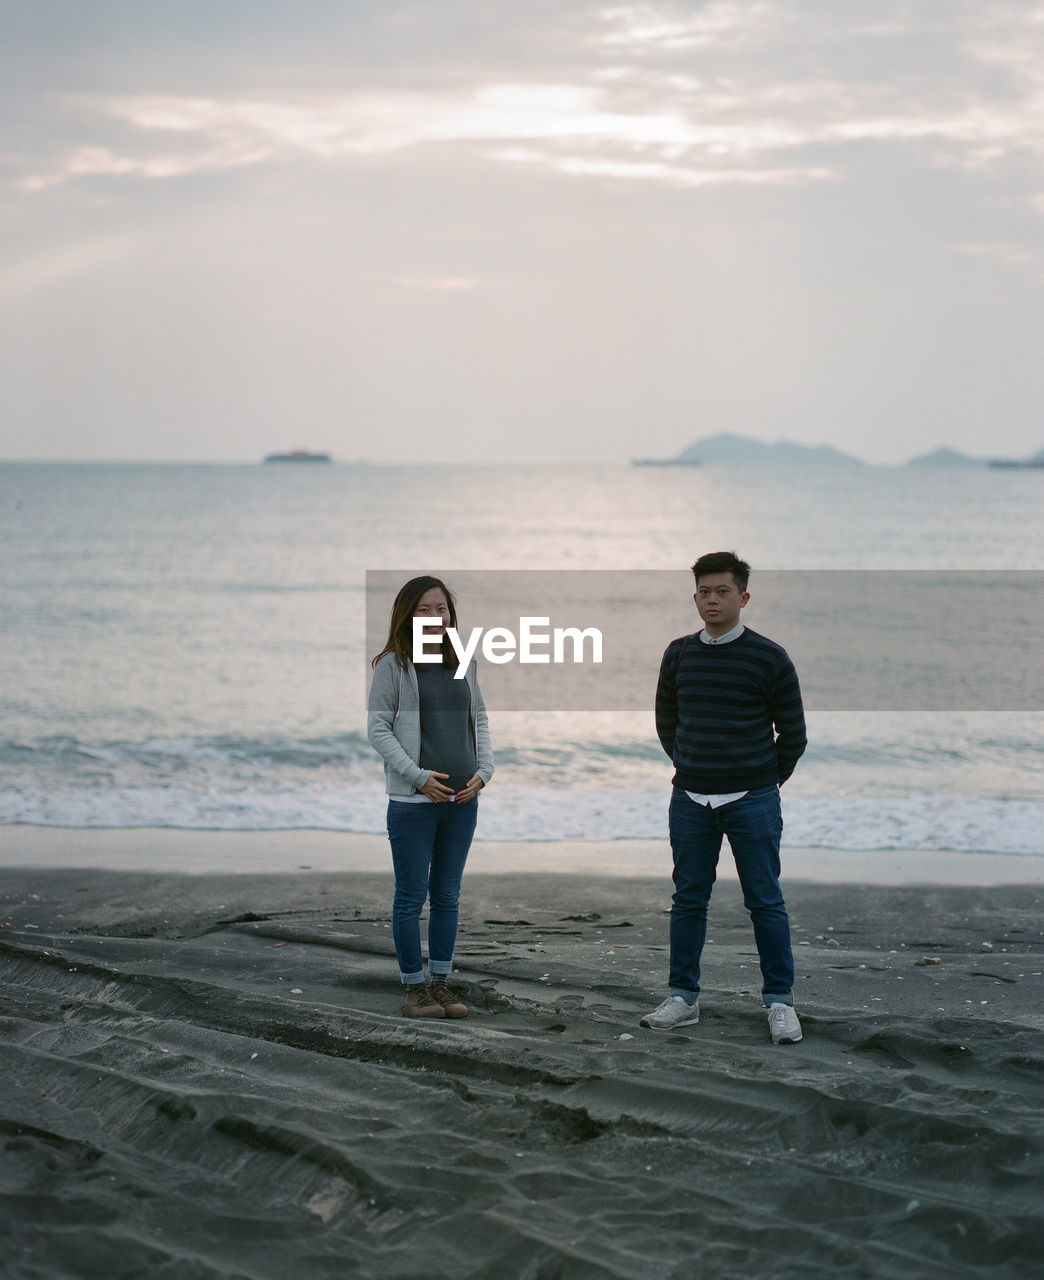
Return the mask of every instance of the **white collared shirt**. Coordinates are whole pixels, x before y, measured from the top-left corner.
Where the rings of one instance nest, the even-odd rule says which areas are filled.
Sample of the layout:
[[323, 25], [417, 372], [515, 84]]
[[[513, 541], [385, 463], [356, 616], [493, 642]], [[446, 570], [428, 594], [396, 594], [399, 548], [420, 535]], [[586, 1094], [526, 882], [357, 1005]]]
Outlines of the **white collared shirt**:
[[729, 643], [739, 638], [745, 630], [744, 624], [740, 621], [733, 629], [721, 636], [716, 638], [710, 637], [704, 629], [698, 633], [698, 637], [702, 643], [710, 645], [717, 645]]
[[[713, 794], [696, 793], [687, 791], [686, 793], [696, 804], [704, 804], [711, 808], [717, 808], [746, 796], [747, 791]], [[708, 636], [706, 631], [702, 630], [697, 634], [700, 641], [708, 645], [719, 645], [728, 643], [738, 639], [745, 629], [744, 623], [740, 622], [731, 630], [722, 636], [715, 638]]]

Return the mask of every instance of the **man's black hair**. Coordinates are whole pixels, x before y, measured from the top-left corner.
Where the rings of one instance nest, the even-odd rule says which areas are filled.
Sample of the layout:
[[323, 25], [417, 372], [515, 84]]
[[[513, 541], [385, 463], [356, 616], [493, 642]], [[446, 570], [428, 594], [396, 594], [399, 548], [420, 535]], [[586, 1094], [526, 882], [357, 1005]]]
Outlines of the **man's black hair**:
[[698, 558], [692, 566], [692, 570], [697, 586], [701, 577], [724, 573], [730, 573], [737, 588], [741, 593], [746, 591], [751, 570], [749, 564], [730, 551], [724, 551], [704, 554]]

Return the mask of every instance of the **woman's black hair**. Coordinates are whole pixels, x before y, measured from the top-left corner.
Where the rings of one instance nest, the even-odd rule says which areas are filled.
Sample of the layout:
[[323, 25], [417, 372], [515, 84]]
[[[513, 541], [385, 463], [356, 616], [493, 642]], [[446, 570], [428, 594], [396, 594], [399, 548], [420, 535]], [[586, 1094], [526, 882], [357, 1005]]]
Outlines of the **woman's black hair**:
[[[441, 579], [431, 575], [421, 575], [407, 581], [398, 591], [392, 606], [388, 637], [384, 647], [372, 660], [372, 667], [387, 653], [394, 653], [403, 667], [412, 659], [413, 645], [413, 618], [420, 600], [428, 591], [438, 587], [445, 595], [449, 608], [448, 626], [457, 627], [456, 604], [454, 594]], [[441, 644], [442, 662], [447, 665], [458, 665], [458, 659], [448, 636], [444, 632]], [[431, 637], [429, 644], [435, 640]]]

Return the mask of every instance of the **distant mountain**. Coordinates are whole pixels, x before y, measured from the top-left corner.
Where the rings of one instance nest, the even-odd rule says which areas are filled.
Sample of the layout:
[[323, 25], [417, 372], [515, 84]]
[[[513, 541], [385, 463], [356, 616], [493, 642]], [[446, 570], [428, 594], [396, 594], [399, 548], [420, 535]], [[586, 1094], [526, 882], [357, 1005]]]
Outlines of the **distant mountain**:
[[810, 446], [782, 440], [772, 444], [728, 433], [723, 433], [694, 442], [671, 461], [677, 464], [690, 464], [694, 462], [729, 464], [757, 464], [764, 463], [781, 464], [862, 466], [861, 460], [827, 445]]
[[[701, 463], [731, 465], [737, 465], [864, 466], [863, 460], [828, 445], [811, 446], [785, 440], [769, 443], [729, 433], [720, 433], [694, 442], [672, 458], [661, 459], [645, 458], [633, 460], [633, 465], [655, 466], [693, 466]], [[909, 459], [905, 466], [919, 468], [969, 468], [986, 466], [1008, 468], [1044, 468], [1044, 447], [1030, 458], [1015, 460], [976, 458], [945, 446]]]
[[929, 453], [912, 458], [906, 463], [907, 466], [922, 467], [957, 467], [980, 466], [986, 465], [986, 460], [974, 458], [950, 447], [941, 447]]

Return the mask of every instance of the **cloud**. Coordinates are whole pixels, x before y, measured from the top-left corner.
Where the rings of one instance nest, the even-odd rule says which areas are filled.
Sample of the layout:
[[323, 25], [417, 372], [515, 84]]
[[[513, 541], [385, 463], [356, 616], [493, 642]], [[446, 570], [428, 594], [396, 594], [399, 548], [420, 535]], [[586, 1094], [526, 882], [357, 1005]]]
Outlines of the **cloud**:
[[532, 149], [510, 149], [490, 154], [491, 158], [511, 163], [538, 165], [563, 174], [582, 177], [601, 177], [626, 181], [650, 181], [683, 188], [730, 185], [747, 186], [772, 186], [793, 185], [826, 180], [834, 176], [830, 168], [724, 168], [690, 167], [658, 161], [620, 160], [558, 156]]
[[[322, 161], [400, 152], [428, 145], [481, 145], [487, 158], [498, 159], [501, 153], [487, 149], [490, 142], [541, 143], [558, 149], [529, 153], [555, 171], [597, 173], [635, 164], [635, 157], [655, 152], [656, 159], [634, 169], [632, 174], [656, 181], [677, 181], [679, 166], [660, 163], [696, 152], [720, 160], [732, 156], [756, 156], [804, 144], [810, 135], [785, 122], [767, 118], [716, 122], [691, 119], [683, 109], [613, 108], [608, 91], [598, 86], [506, 83], [481, 86], [469, 95], [408, 95], [374, 92], [344, 96], [272, 101], [253, 99], [232, 100], [146, 96], [80, 100], [78, 106], [98, 119], [108, 117], [160, 141], [156, 146], [88, 145], [69, 151], [53, 169], [28, 175], [21, 184], [25, 190], [40, 190], [82, 177], [133, 177], [163, 179], [301, 157]], [[719, 167], [713, 181], [728, 182], [729, 170]], [[736, 182], [749, 182], [749, 166], [736, 173]], [[163, 137], [176, 135], [178, 147], [163, 146]]]
[[271, 150], [244, 141], [245, 145], [234, 145], [203, 147], [194, 151], [172, 152], [157, 152], [149, 154], [119, 154], [106, 146], [85, 146], [69, 152], [60, 166], [50, 171], [29, 175], [18, 182], [21, 189], [28, 192], [42, 191], [77, 178], [106, 177], [135, 177], [149, 179], [173, 179], [208, 172], [214, 172], [260, 163], [272, 157]]
[[762, 30], [773, 15], [773, 6], [765, 3], [734, 3], [728, 0], [705, 4], [697, 13], [688, 12], [677, 6], [642, 4], [621, 5], [604, 9], [600, 15], [609, 28], [602, 36], [602, 42], [609, 47], [634, 52], [651, 50], [674, 53], [718, 43], [743, 31], [754, 29]]
[[20, 256], [17, 260], [0, 265], [0, 297], [9, 301], [27, 298], [49, 289], [59, 289], [73, 280], [100, 271], [114, 262], [131, 258], [138, 252], [140, 246], [136, 237], [124, 234], [86, 239], [49, 250]]
[[713, 0], [696, 11], [676, 5], [626, 4], [600, 9], [591, 35], [573, 49], [573, 63], [561, 78], [546, 80], [523, 74], [491, 76], [458, 67], [436, 81], [410, 76], [408, 68], [385, 69], [383, 84], [336, 93], [82, 94], [64, 100], [79, 136], [62, 154], [19, 175], [21, 189], [36, 193], [85, 178], [166, 180], [268, 164], [347, 164], [449, 146], [484, 164], [524, 161], [553, 173], [677, 186], [817, 183], [856, 164], [866, 143], [920, 150], [927, 163], [984, 172], [1007, 163], [1036, 162], [1044, 152], [1044, 58], [1038, 58], [1044, 23], [1012, 11], [1012, 24], [990, 24], [976, 7], [959, 6], [951, 32], [930, 31], [910, 18], [874, 25], [827, 8]]
[[[614, 101], [611, 86], [503, 83], [480, 86], [470, 94], [401, 94], [382, 92], [275, 100], [150, 96], [79, 99], [79, 109], [131, 126], [140, 139], [134, 146], [86, 145], [70, 150], [55, 167], [23, 177], [22, 188], [35, 191], [87, 176], [168, 179], [304, 157], [319, 162], [394, 153], [430, 145], [481, 146], [486, 159], [517, 159], [518, 151], [489, 149], [489, 142], [542, 143], [545, 149], [526, 151], [526, 159], [558, 172], [594, 175], [624, 173], [650, 181], [701, 185], [703, 181], [749, 183], [758, 161], [765, 164], [764, 182], [819, 180], [832, 166], [808, 160], [811, 149], [868, 142], [935, 143], [936, 158], [974, 168], [1024, 151], [1035, 156], [1044, 152], [1044, 126], [1016, 105], [993, 107], [975, 104], [949, 112], [922, 107], [876, 114], [865, 103], [839, 104], [830, 84], [763, 86], [751, 100], [732, 92], [702, 93], [686, 88], [649, 94], [656, 102]], [[779, 165], [779, 155], [804, 151], [802, 163]], [[179, 139], [176, 148], [164, 144], [169, 136]]]
[[1012, 243], [990, 242], [980, 243], [953, 243], [943, 246], [951, 252], [963, 255], [983, 258], [1007, 267], [1022, 268], [1035, 265], [1039, 256], [1024, 246]]

